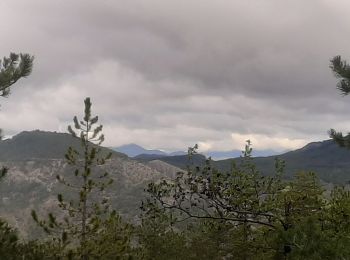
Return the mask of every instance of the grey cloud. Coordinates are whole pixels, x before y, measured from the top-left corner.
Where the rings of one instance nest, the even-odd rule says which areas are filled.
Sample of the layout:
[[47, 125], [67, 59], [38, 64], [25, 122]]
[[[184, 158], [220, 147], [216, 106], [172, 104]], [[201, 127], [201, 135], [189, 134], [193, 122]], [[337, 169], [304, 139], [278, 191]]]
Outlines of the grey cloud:
[[231, 133], [263, 135], [272, 138], [284, 138], [310, 140], [327, 137], [326, 131], [331, 127], [346, 128], [349, 100], [339, 96], [335, 87], [336, 81], [328, 67], [330, 58], [336, 54], [349, 55], [349, 17], [346, 13], [350, 5], [347, 1], [249, 0], [217, 1], [196, 0], [188, 1], [141, 0], [123, 1], [53, 1], [35, 0], [29, 1], [7, 0], [0, 3], [1, 15], [5, 21], [14, 21], [1, 24], [2, 42], [0, 54], [6, 55], [11, 51], [20, 51], [32, 53], [36, 56], [35, 69], [32, 75], [15, 86], [9, 100], [1, 100], [2, 108], [0, 115], [3, 128], [10, 134], [26, 129], [38, 128], [52, 130], [64, 130], [73, 115], [80, 113], [84, 96], [91, 96], [96, 111], [112, 136], [107, 141], [110, 146], [129, 142], [139, 142], [149, 147], [179, 149], [197, 142], [206, 142], [227, 149], [232, 145]]

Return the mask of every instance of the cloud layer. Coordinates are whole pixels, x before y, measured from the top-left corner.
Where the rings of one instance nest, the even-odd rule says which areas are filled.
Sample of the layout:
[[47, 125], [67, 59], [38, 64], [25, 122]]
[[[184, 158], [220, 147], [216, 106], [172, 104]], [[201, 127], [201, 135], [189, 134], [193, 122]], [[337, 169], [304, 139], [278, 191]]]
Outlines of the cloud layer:
[[303, 1], [299, 0], [263, 0], [259, 1], [247, 0], [218, 1], [200, 0], [175, 1], [153, 0], [110, 1], [68, 0], [55, 1], [37, 0], [28, 1], [6, 0], [0, 2], [0, 13], [3, 21], [0, 25], [1, 39], [0, 54], [6, 55], [11, 51], [32, 53], [36, 56], [33, 74], [13, 87], [12, 95], [7, 99], [1, 99], [0, 126], [10, 135], [25, 130], [38, 129], [58, 131], [64, 131], [74, 115], [81, 115], [84, 97], [92, 97], [94, 112], [100, 115], [106, 134], [106, 145], [117, 145], [134, 142], [149, 148], [158, 148], [168, 150], [182, 150], [195, 143], [201, 143], [203, 149], [225, 150], [242, 148], [246, 139], [251, 139], [257, 148], [281, 150], [298, 148], [309, 141], [327, 139], [327, 130], [332, 127], [342, 130], [350, 129], [350, 122], [348, 116], [349, 98], [341, 97], [335, 88], [336, 80], [328, 67], [330, 58], [338, 54], [350, 59], [350, 17], [347, 13], [350, 3], [344, 0]]

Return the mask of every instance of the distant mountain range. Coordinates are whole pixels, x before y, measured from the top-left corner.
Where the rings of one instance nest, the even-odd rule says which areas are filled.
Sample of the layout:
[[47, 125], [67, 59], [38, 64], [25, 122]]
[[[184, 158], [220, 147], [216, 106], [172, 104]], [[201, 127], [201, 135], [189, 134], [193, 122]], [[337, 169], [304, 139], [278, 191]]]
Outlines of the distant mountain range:
[[[269, 175], [274, 172], [275, 160], [277, 157], [285, 161], [286, 166], [285, 169], [286, 178], [287, 178], [300, 171], [314, 171], [323, 181], [333, 183], [344, 184], [350, 181], [350, 151], [344, 148], [341, 148], [331, 140], [324, 141], [310, 143], [303, 147], [294, 151], [287, 152], [279, 155], [253, 158], [253, 160], [258, 170], [265, 175]], [[183, 169], [184, 169], [190, 164], [188, 157], [184, 155], [180, 156], [162, 156], [158, 157], [154, 155], [150, 156], [139, 155], [134, 159], [144, 162], [155, 160], [159, 160]], [[230, 171], [233, 163], [240, 163], [241, 158], [229, 158], [231, 159], [219, 160], [213, 160], [212, 163], [215, 168], [224, 171]], [[196, 166], [203, 165], [206, 159], [205, 155], [197, 154], [193, 159], [191, 163]]]
[[[177, 156], [186, 155], [188, 152], [180, 151], [172, 152], [168, 153], [160, 150], [152, 149], [151, 150], [143, 148], [142, 146], [135, 144], [128, 144], [117, 147], [111, 148], [113, 150], [127, 155], [130, 157], [138, 157], [139, 159], [144, 157], [149, 159], [153, 158], [157, 158], [161, 156]], [[219, 160], [223, 159], [240, 157], [239, 156], [243, 153], [239, 150], [232, 150], [228, 151], [213, 151], [203, 152], [202, 154], [215, 160]], [[256, 157], [276, 155], [280, 153], [273, 150], [253, 150], [253, 156]]]
[[142, 147], [136, 144], [127, 144], [118, 147], [110, 148], [113, 150], [118, 152], [123, 153], [129, 156], [130, 157], [134, 157], [140, 155], [147, 155], [166, 156], [184, 155], [187, 153], [185, 152], [180, 151], [168, 153], [160, 150], [149, 150]]
[[[289, 176], [293, 174], [297, 171], [315, 171], [326, 182], [342, 183], [350, 181], [350, 151], [346, 149], [338, 147], [332, 140], [310, 143], [303, 148], [278, 155], [279, 159], [280, 158], [286, 161], [286, 175]], [[0, 141], [0, 162], [11, 161], [39, 160], [54, 159], [63, 159], [68, 146], [80, 147], [80, 140], [72, 138], [69, 134], [39, 131], [37, 131], [23, 132], [15, 136], [11, 139]], [[183, 152], [171, 154], [158, 150], [149, 150], [145, 149], [140, 146], [134, 144], [123, 146], [110, 151], [108, 148], [103, 148], [106, 153], [112, 151], [115, 158], [119, 158], [123, 160], [130, 160], [125, 153], [130, 156], [134, 156], [133, 159], [141, 163], [147, 163], [155, 160], [163, 162], [174, 166], [183, 169], [189, 164], [187, 155]], [[274, 164], [276, 156], [255, 157], [254, 161], [258, 169], [264, 174], [271, 174], [274, 170]], [[213, 160], [213, 166], [221, 170], [226, 171], [230, 170], [232, 163], [238, 163], [240, 158], [231, 158], [223, 160]], [[206, 155], [197, 154], [193, 159], [193, 164], [200, 165], [204, 163], [206, 159]], [[240, 153], [233, 153], [237, 157]], [[114, 151], [119, 150], [119, 152]]]
[[[209, 151], [202, 154], [207, 155], [205, 156], [210, 157], [215, 160], [219, 160], [231, 158], [236, 158], [241, 156], [242, 155], [242, 151], [240, 150], [233, 150], [229, 151]], [[267, 150], [253, 150], [252, 156], [255, 157], [263, 157], [277, 155], [282, 153], [269, 149], [265, 149]]]
[[[30, 219], [30, 210], [34, 208], [43, 213], [49, 209], [54, 209], [56, 204], [56, 195], [58, 191], [67, 194], [70, 190], [63, 190], [55, 177], [57, 173], [72, 177], [72, 170], [63, 159], [69, 145], [79, 149], [80, 141], [67, 134], [39, 131], [32, 131], [19, 133], [11, 139], [0, 141], [0, 165], [9, 167], [8, 175], [0, 184], [0, 216], [6, 218], [13, 224], [29, 234], [35, 233], [33, 223]], [[146, 155], [142, 149], [142, 154], [132, 158], [120, 152], [112, 151], [113, 156], [103, 170], [107, 170], [115, 181], [109, 190], [112, 203], [115, 208], [125, 216], [135, 219], [141, 200], [145, 197], [144, 189], [148, 182], [175, 177], [176, 172], [181, 171], [191, 163], [195, 166], [203, 165], [206, 159], [204, 155], [196, 154], [190, 163], [187, 155], [170, 155], [165, 153], [154, 154], [155, 149]], [[350, 180], [350, 151], [339, 147], [331, 140], [311, 143], [300, 149], [277, 155], [286, 162], [285, 179], [300, 171], [315, 171], [323, 181], [338, 184], [347, 184]], [[255, 157], [253, 160], [260, 172], [265, 175], [271, 175], [274, 171], [275, 156]], [[213, 167], [226, 172], [230, 171], [233, 163], [240, 164], [240, 157], [223, 160], [213, 160]], [[104, 152], [111, 152], [109, 148], [103, 148]]]
[[[332, 140], [327, 140], [323, 141], [310, 143], [299, 149], [276, 156], [262, 157], [254, 158], [254, 161], [258, 169], [264, 174], [271, 174], [274, 170], [275, 158], [277, 157], [285, 161], [286, 166], [285, 171], [287, 177], [301, 171], [311, 171], [316, 173], [323, 181], [340, 184], [344, 184], [350, 182], [350, 150], [340, 147]], [[229, 159], [230, 160], [224, 160], [217, 163], [217, 167], [223, 169], [228, 169], [233, 160]]]

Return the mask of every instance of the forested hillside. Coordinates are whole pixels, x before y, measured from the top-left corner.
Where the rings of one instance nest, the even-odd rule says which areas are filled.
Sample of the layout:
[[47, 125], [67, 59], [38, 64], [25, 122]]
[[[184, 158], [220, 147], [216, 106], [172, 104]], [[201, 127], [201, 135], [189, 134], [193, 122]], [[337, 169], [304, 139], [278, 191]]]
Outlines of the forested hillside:
[[[321, 180], [325, 182], [343, 185], [350, 181], [350, 150], [340, 147], [332, 140], [327, 140], [325, 141], [309, 143], [305, 147], [276, 156], [258, 157], [253, 158], [254, 163], [262, 175], [269, 175], [274, 171], [275, 163], [275, 159], [278, 158], [285, 161], [285, 178], [292, 178], [296, 172], [304, 171], [308, 172], [309, 171], [316, 172]], [[202, 154], [195, 154], [190, 162], [188, 156], [163, 156], [159, 157], [155, 155], [153, 156], [136, 156], [135, 159], [141, 162], [156, 160], [160, 160], [180, 168], [185, 169], [191, 163], [196, 166], [200, 166], [204, 164], [206, 159]], [[230, 158], [232, 159], [220, 160], [212, 160], [211, 164], [217, 169], [228, 173], [232, 168], [233, 164], [238, 164], [242, 160], [239, 158]]]

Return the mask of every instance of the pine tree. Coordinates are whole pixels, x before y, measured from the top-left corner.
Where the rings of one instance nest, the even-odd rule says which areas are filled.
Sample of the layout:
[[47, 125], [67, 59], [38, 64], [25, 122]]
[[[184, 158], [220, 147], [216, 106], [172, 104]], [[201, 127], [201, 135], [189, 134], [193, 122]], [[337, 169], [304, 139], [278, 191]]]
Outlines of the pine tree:
[[15, 259], [15, 255], [17, 251], [18, 243], [18, 238], [17, 231], [11, 227], [9, 225], [5, 220], [0, 219], [0, 253], [1, 259]]
[[[34, 57], [27, 54], [19, 54], [11, 53], [9, 57], [5, 57], [1, 60], [0, 58], [0, 97], [7, 97], [10, 93], [10, 87], [20, 79], [20, 78], [29, 76], [32, 70], [33, 62]], [[0, 219], [0, 255], [2, 259], [15, 259], [17, 251], [18, 243], [18, 238], [16, 230], [11, 228], [6, 221]], [[0, 181], [6, 174], [8, 169], [5, 167], [0, 168]], [[2, 131], [0, 128], [0, 140], [2, 140]]]
[[[331, 64], [330, 67], [332, 70], [334, 74], [339, 80], [338, 84], [337, 82], [337, 87], [343, 96], [350, 94], [350, 66], [346, 61], [341, 59], [341, 56], [336, 56], [331, 60]], [[350, 149], [350, 133], [346, 134], [348, 135], [342, 135], [344, 134], [333, 129], [330, 129], [329, 132], [330, 137], [340, 146], [345, 148]]]
[[89, 245], [101, 227], [101, 223], [106, 219], [109, 208], [108, 198], [104, 194], [105, 188], [112, 183], [112, 179], [108, 178], [108, 173], [102, 170], [101, 166], [111, 157], [111, 153], [106, 154], [99, 146], [104, 140], [104, 136], [102, 133], [102, 125], [96, 125], [98, 121], [98, 116], [91, 117], [91, 102], [89, 97], [84, 100], [85, 106], [85, 114], [82, 120], [78, 120], [76, 116], [73, 118], [74, 126], [69, 126], [68, 131], [73, 137], [81, 139], [81, 149], [79, 150], [69, 147], [68, 151], [65, 156], [68, 163], [74, 168], [74, 172], [73, 176], [67, 176], [57, 175], [57, 180], [75, 193], [76, 197], [67, 201], [62, 194], [58, 194], [58, 206], [65, 212], [65, 216], [61, 222], [51, 212], [47, 221], [38, 219], [34, 210], [32, 214], [33, 219], [49, 233], [54, 233], [56, 229], [61, 230], [60, 238], [56, 240], [61, 244], [63, 249], [68, 248], [79, 240], [79, 249], [74, 253], [84, 259], [89, 259]]
[[15, 83], [21, 78], [26, 77], [30, 75], [32, 71], [34, 57], [28, 54], [19, 54], [11, 53], [9, 57], [4, 57], [0, 62], [0, 96], [7, 97], [10, 93], [10, 87]]
[[[32, 71], [34, 57], [28, 54], [20, 54], [10, 53], [9, 57], [5, 57], [1, 60], [0, 58], [0, 97], [7, 97], [10, 93], [10, 87], [15, 83], [21, 78], [26, 77], [30, 75]], [[3, 167], [0, 171], [0, 179], [5, 176], [7, 172], [7, 168]], [[0, 129], [0, 141], [2, 138], [2, 129]]]
[[[158, 213], [163, 213], [163, 219], [171, 219], [167, 227], [163, 227], [163, 233], [175, 238], [179, 232], [172, 234], [168, 231], [183, 228], [186, 224], [194, 229], [185, 236], [188, 240], [186, 244], [194, 259], [221, 259], [225, 258], [244, 259], [287, 259], [296, 252], [305, 251], [310, 255], [314, 253], [315, 246], [300, 245], [293, 238], [296, 232], [303, 231], [295, 228], [302, 224], [307, 224], [307, 219], [314, 219], [320, 221], [325, 201], [322, 196], [323, 190], [315, 174], [311, 173], [299, 173], [293, 179], [288, 181], [283, 179], [284, 165], [283, 161], [276, 159], [275, 169], [277, 173], [269, 176], [263, 175], [257, 170], [251, 157], [251, 145], [248, 141], [242, 156], [236, 165], [233, 165], [230, 172], [222, 172], [213, 168], [209, 160], [204, 167], [189, 168], [186, 173], [180, 172], [174, 180], [165, 180], [155, 183], [150, 183], [147, 190], [149, 196], [143, 204], [143, 220], [153, 220], [147, 216], [154, 216]], [[162, 233], [155, 229], [155, 241], [161, 244], [164, 239], [157, 240]], [[160, 228], [161, 219], [153, 217], [156, 221], [152, 223], [154, 227]], [[182, 259], [177, 253], [174, 258]], [[297, 259], [315, 259], [306, 257]], [[195, 148], [189, 151], [195, 153]], [[300, 241], [305, 233], [300, 235]], [[306, 234], [312, 236], [317, 234]]]

